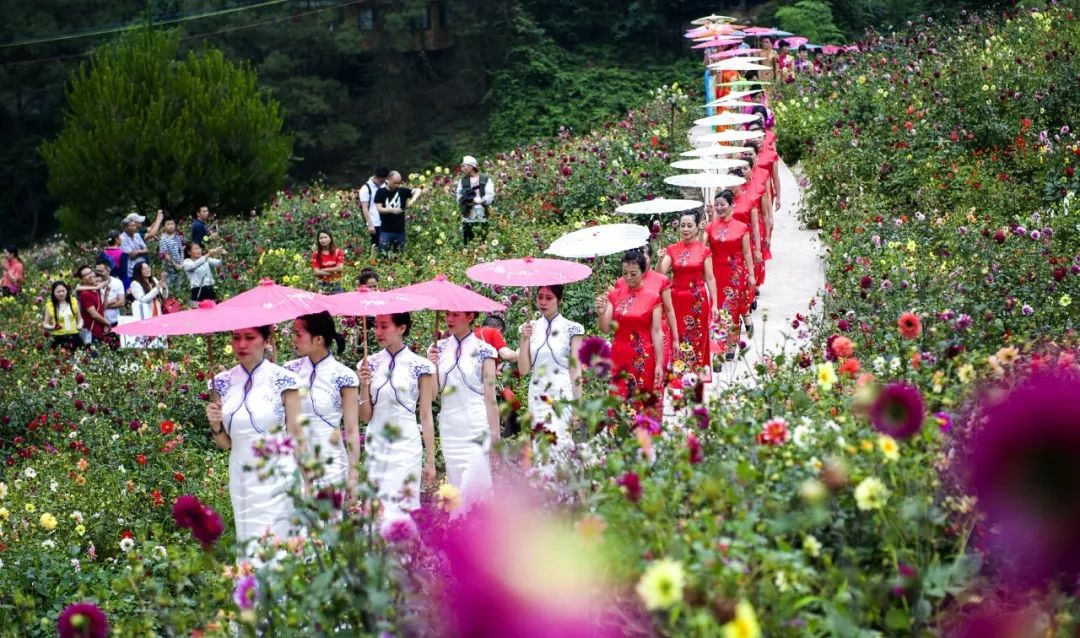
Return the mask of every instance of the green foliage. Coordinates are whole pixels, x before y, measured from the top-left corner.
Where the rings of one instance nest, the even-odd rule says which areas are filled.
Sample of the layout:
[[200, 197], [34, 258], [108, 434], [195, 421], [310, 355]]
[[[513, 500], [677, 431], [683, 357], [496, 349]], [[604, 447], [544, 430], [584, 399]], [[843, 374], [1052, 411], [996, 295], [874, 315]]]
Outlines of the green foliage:
[[489, 122], [489, 145], [497, 148], [541, 137], [552, 137], [563, 127], [579, 130], [593, 126], [615, 113], [621, 112], [642, 101], [645, 91], [650, 87], [675, 81], [692, 86], [696, 76], [696, 63], [683, 57], [680, 62], [648, 66], [640, 64], [629, 65], [616, 53], [600, 48], [571, 52], [559, 46], [543, 27], [523, 11], [516, 15], [514, 39], [518, 43], [509, 50], [505, 68], [493, 72], [493, 83], [487, 99], [492, 106]]
[[65, 230], [74, 237], [87, 237], [132, 209], [147, 211], [159, 208], [174, 214], [187, 214], [202, 203], [228, 211], [246, 210], [264, 204], [283, 183], [291, 150], [291, 140], [282, 133], [282, 118], [276, 102], [260, 93], [252, 70], [229, 63], [220, 51], [212, 49], [177, 60], [179, 33], [139, 30], [104, 48], [71, 79], [64, 128], [56, 139], [44, 143], [41, 150], [50, 168], [49, 191], [63, 204], [59, 216]]
[[813, 43], [832, 43], [842, 41], [843, 35], [834, 23], [832, 10], [828, 4], [819, 0], [800, 0], [793, 5], [782, 7], [776, 11], [776, 17], [782, 30], [806, 37]]

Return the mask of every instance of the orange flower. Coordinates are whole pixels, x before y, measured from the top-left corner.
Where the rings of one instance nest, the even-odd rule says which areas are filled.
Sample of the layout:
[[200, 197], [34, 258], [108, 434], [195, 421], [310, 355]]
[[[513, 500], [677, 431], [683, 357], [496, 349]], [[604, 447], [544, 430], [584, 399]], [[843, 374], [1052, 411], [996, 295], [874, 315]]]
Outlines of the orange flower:
[[861, 367], [859, 360], [856, 358], [848, 358], [843, 362], [839, 368], [839, 373], [853, 377], [860, 371]]
[[922, 328], [920, 320], [916, 314], [912, 312], [905, 312], [900, 317], [898, 321], [898, 326], [901, 336], [906, 339], [916, 339], [921, 333]]
[[839, 336], [832, 340], [831, 348], [834, 355], [839, 358], [851, 357], [854, 350], [853, 342], [848, 338], [843, 336]]

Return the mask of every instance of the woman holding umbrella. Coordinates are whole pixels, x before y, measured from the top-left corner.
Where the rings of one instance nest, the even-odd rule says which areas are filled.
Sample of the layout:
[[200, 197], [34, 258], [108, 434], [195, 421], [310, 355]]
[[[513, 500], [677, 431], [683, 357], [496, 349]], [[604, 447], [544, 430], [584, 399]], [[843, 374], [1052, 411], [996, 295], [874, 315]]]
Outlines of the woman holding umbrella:
[[709, 361], [709, 328], [711, 319], [718, 316], [719, 310], [711, 253], [708, 246], [699, 240], [700, 230], [700, 212], [695, 210], [683, 213], [679, 221], [680, 241], [667, 247], [659, 271], [666, 276], [670, 272], [674, 273], [671, 295], [676, 317], [680, 323], [679, 342], [675, 347], [675, 357], [682, 360], [691, 370], [699, 370], [707, 366]]
[[604, 297], [598, 297], [596, 307], [601, 332], [606, 333], [612, 329], [612, 322], [616, 322], [612, 349], [613, 373], [618, 394], [635, 403], [638, 410], [650, 410], [655, 408], [656, 400], [662, 388], [663, 366], [663, 339], [661, 325], [662, 302], [659, 292], [643, 284], [647, 265], [645, 255], [639, 248], [624, 253], [622, 268], [625, 286], [616, 286]]
[[283, 539], [289, 536], [294, 507], [289, 491], [299, 466], [298, 459], [303, 451], [304, 436], [300, 418], [299, 380], [293, 373], [265, 359], [272, 332], [272, 326], [233, 329], [231, 343], [238, 365], [215, 376], [210, 383], [211, 395], [206, 412], [214, 442], [221, 448], [230, 450], [229, 471], [229, 486], [235, 521], [237, 542], [251, 555], [254, 549], [250, 544], [268, 533]]
[[420, 506], [420, 491], [414, 484], [420, 478], [424, 486], [432, 484], [435, 478], [435, 454], [432, 403], [435, 392], [434, 365], [405, 346], [404, 339], [408, 335], [412, 324], [411, 314], [404, 312], [374, 317], [374, 333], [382, 349], [358, 366], [360, 382], [360, 418], [367, 422], [366, 441], [366, 463], [369, 478], [376, 484], [385, 509], [387, 520], [405, 515]]
[[581, 324], [568, 320], [559, 313], [564, 290], [562, 284], [539, 287], [536, 296], [536, 305], [542, 316], [522, 325], [523, 347], [519, 348], [518, 367], [522, 377], [532, 372], [529, 386], [528, 407], [533, 425], [541, 425], [555, 434], [557, 447], [563, 448], [572, 443], [568, 425], [571, 415], [566, 407], [558, 413], [552, 408], [555, 401], [581, 398], [581, 370], [576, 359], [584, 329]]
[[296, 375], [308, 391], [301, 398], [301, 409], [309, 446], [323, 466], [322, 475], [314, 480], [315, 487], [341, 486], [347, 484], [350, 495], [355, 497], [360, 446], [358, 420], [358, 378], [351, 368], [337, 360], [330, 352], [335, 345], [339, 355], [345, 348], [345, 338], [337, 332], [333, 319], [327, 311], [299, 316], [293, 323], [292, 339], [295, 351], [300, 357], [284, 364], [284, 367]]
[[450, 334], [429, 349], [428, 358], [434, 364], [441, 405], [439, 421], [439, 433], [448, 481], [461, 492], [463, 499], [461, 513], [467, 512], [471, 506], [485, 499], [492, 490], [491, 466], [488, 454], [500, 437], [498, 413], [495, 398], [496, 364], [497, 354], [492, 347], [474, 335], [473, 326], [478, 312], [447, 311], [445, 323]]

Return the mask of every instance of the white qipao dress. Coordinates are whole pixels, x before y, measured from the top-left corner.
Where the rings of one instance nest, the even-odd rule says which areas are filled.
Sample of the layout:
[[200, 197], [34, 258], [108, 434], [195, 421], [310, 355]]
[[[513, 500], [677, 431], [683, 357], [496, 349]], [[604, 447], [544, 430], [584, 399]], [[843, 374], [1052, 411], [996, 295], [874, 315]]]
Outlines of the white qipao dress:
[[582, 325], [567, 319], [560, 314], [550, 320], [542, 316], [531, 321], [533, 331], [530, 342], [531, 375], [528, 393], [528, 405], [532, 425], [540, 424], [557, 435], [557, 444], [560, 448], [571, 443], [568, 425], [571, 415], [569, 408], [563, 408], [560, 416], [555, 413], [552, 402], [573, 399], [573, 393], [570, 369], [573, 359], [571, 355], [571, 338], [585, 334]]
[[367, 426], [365, 441], [365, 457], [369, 477], [376, 485], [388, 518], [419, 508], [423, 457], [423, 445], [417, 410], [420, 394], [419, 384], [422, 376], [434, 374], [434, 366], [426, 359], [404, 347], [394, 355], [385, 349], [367, 358], [372, 375], [371, 387], [372, 417]]
[[331, 485], [344, 485], [348, 477], [349, 462], [342, 429], [343, 414], [341, 393], [343, 388], [358, 387], [359, 381], [356, 372], [330, 355], [314, 363], [308, 356], [284, 363], [284, 367], [295, 374], [299, 379], [302, 388], [300, 411], [304, 421], [308, 452], [316, 454], [325, 466], [325, 474], [313, 483], [319, 488]]
[[462, 496], [462, 513], [467, 512], [473, 505], [486, 499], [493, 490], [489, 454], [491, 443], [483, 377], [483, 362], [497, 357], [493, 348], [470, 332], [463, 340], [452, 335], [438, 342], [439, 363], [438, 368], [441, 403], [439, 417], [439, 435], [448, 481], [460, 491]]
[[292, 442], [286, 429], [283, 391], [299, 389], [298, 377], [284, 368], [263, 359], [250, 374], [240, 364], [215, 376], [210, 387], [220, 396], [224, 428], [231, 438], [229, 473], [230, 493], [238, 542], [245, 545], [268, 532], [283, 539], [289, 536], [294, 508], [288, 490], [298, 478], [298, 468], [292, 449]]

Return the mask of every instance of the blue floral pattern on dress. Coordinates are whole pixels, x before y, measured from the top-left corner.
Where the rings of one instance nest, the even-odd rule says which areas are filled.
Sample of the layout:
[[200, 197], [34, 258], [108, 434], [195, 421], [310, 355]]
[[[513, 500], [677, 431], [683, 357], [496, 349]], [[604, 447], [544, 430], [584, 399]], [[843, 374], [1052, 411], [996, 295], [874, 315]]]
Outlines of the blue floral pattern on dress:
[[585, 331], [583, 327], [580, 323], [574, 322], [568, 322], [568, 334], [570, 338], [577, 336], [583, 335]]
[[215, 391], [220, 398], [224, 398], [227, 394], [231, 386], [231, 380], [229, 372], [227, 371], [214, 377], [210, 384], [211, 389]]

